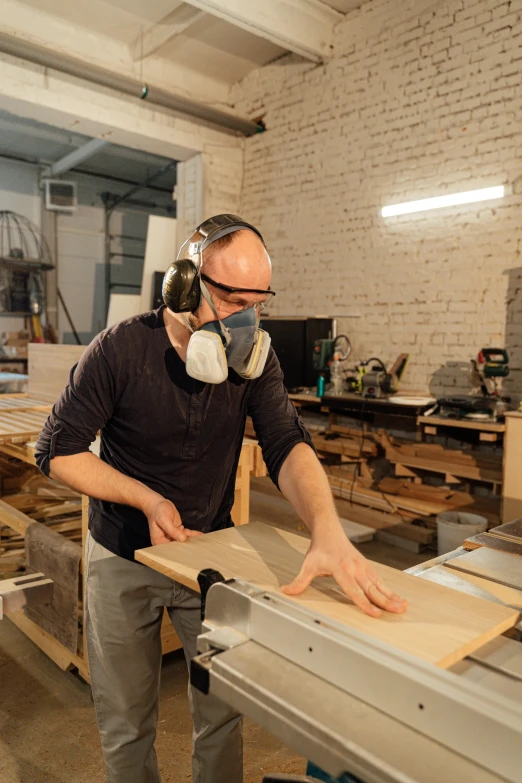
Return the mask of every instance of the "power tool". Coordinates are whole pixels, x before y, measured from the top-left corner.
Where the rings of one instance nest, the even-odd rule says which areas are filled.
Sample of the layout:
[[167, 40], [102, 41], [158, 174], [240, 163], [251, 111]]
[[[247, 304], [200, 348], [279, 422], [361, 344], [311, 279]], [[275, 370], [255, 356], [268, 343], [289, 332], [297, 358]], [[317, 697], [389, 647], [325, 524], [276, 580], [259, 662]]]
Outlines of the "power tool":
[[488, 396], [501, 397], [503, 379], [509, 375], [509, 358], [506, 350], [498, 348], [482, 348], [478, 355], [476, 360], [472, 360], [472, 367], [478, 377], [480, 384], [480, 388], [484, 396]]
[[470, 395], [462, 397], [458, 396], [452, 397], [439, 398], [432, 412], [451, 418], [465, 418], [481, 420], [501, 418], [509, 407], [510, 397], [502, 397], [502, 387], [503, 379], [509, 375], [509, 358], [506, 350], [498, 348], [482, 348], [476, 359], [471, 359], [472, 371], [472, 382], [476, 384], [474, 389]]
[[373, 357], [360, 364], [357, 369], [357, 375], [347, 380], [351, 391], [364, 394], [362, 396], [377, 398], [393, 394], [397, 391], [402, 377], [409, 359], [409, 354], [401, 353], [397, 358], [391, 369], [387, 371], [386, 367], [380, 358]]
[[313, 366], [316, 371], [323, 373], [329, 370], [330, 365], [333, 360], [334, 354], [338, 354], [339, 361], [345, 361], [349, 356], [352, 350], [349, 338], [345, 335], [340, 335], [332, 339], [319, 339], [314, 341], [313, 360]]

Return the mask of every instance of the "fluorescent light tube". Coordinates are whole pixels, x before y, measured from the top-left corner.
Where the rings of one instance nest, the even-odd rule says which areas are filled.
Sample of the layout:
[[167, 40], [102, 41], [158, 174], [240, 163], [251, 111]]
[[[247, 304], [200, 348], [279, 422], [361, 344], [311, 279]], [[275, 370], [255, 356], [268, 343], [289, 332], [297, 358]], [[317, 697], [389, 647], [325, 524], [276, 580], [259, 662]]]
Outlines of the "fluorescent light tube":
[[486, 200], [502, 198], [505, 194], [505, 189], [503, 185], [493, 187], [441, 196], [393, 205], [387, 206], [382, 208], [382, 216], [386, 217], [390, 216], [417, 212], [462, 204], [477, 202]]

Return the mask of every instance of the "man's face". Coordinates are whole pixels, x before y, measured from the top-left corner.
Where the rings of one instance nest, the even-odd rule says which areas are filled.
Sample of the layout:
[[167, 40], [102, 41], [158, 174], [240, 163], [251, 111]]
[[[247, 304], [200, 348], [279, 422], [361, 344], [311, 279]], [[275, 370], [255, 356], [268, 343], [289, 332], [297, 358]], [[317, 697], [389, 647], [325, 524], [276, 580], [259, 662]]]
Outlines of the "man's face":
[[[232, 242], [228, 245], [211, 252], [207, 261], [204, 254], [202, 272], [217, 283], [236, 288], [266, 290], [270, 287], [271, 273], [271, 263], [266, 250], [256, 234], [248, 230], [241, 230], [234, 233]], [[264, 304], [268, 297], [261, 294], [237, 292], [228, 293], [214, 286], [209, 282], [205, 282], [219, 317], [222, 320], [235, 313], [252, 306]], [[206, 300], [202, 298], [199, 308], [187, 318], [195, 331], [205, 324], [215, 320], [215, 315]]]

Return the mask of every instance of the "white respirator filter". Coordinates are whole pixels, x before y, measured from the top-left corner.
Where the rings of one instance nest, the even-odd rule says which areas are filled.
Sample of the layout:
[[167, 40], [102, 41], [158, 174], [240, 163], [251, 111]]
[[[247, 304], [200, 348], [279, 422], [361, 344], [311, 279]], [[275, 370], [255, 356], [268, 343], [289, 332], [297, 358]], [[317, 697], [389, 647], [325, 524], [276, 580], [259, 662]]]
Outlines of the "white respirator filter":
[[218, 384], [224, 382], [228, 376], [228, 370], [227, 357], [221, 336], [215, 333], [207, 331], [196, 331], [191, 336], [187, 350], [186, 371], [189, 376], [197, 380], [207, 383]]
[[271, 337], [267, 332], [261, 329], [256, 329], [256, 342], [243, 368], [238, 369], [239, 374], [246, 379], [252, 380], [258, 378], [262, 373], [265, 367], [271, 343]]

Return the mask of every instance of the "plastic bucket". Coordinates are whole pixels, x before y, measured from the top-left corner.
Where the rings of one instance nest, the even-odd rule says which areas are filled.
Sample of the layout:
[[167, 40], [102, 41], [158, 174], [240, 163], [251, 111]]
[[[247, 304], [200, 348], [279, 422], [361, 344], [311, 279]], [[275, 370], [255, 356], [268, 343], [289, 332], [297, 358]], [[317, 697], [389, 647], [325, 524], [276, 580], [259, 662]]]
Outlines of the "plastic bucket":
[[488, 520], [480, 515], [457, 511], [453, 512], [443, 512], [436, 516], [438, 537], [438, 554], [439, 556], [452, 551], [461, 546], [466, 539], [476, 534], [481, 533], [487, 530]]

